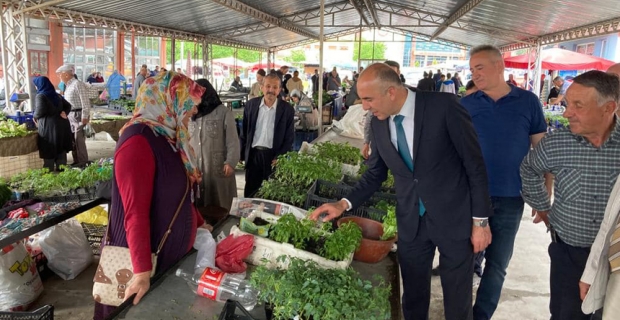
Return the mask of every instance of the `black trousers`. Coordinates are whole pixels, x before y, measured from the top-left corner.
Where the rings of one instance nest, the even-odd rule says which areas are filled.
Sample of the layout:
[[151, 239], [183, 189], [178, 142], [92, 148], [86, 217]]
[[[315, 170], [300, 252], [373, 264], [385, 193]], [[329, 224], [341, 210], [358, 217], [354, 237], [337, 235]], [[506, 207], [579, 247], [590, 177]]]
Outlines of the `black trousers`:
[[253, 197], [260, 187], [263, 181], [268, 179], [272, 172], [272, 162], [274, 158], [274, 154], [273, 150], [269, 149], [264, 150], [260, 149], [252, 148], [249, 155], [246, 165], [244, 197], [248, 198]]
[[428, 230], [427, 216], [420, 217], [419, 227], [416, 238], [409, 242], [403, 242], [399, 240], [397, 253], [403, 280], [403, 288], [402, 307], [405, 320], [427, 320], [429, 316], [429, 310], [431, 291], [431, 270], [436, 248], [438, 248], [440, 253], [439, 267], [444, 299], [445, 320], [473, 320], [472, 304], [473, 250], [470, 239], [457, 240], [445, 239], [443, 234], [430, 234]]
[[581, 310], [582, 301], [579, 292], [579, 282], [583, 273], [590, 252], [590, 248], [575, 247], [567, 244], [556, 235], [552, 237], [552, 243], [549, 245], [548, 250], [551, 262], [550, 275], [550, 311], [552, 320], [587, 320], [600, 319], [600, 313], [598, 312], [594, 315], [585, 315]]

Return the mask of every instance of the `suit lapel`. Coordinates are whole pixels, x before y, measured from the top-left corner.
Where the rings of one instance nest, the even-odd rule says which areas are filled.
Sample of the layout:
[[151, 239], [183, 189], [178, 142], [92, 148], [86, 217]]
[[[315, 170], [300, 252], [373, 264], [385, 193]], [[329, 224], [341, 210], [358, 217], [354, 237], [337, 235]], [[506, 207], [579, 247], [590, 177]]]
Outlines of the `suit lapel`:
[[421, 94], [416, 94], [415, 102], [414, 109], [415, 107], [414, 118], [414, 129], [413, 158], [413, 162], [415, 166], [415, 161], [417, 157], [420, 141], [421, 132], [425, 109], [425, 104]]
[[280, 122], [280, 120], [282, 117], [286, 107], [287, 107], [287, 104], [279, 102], [281, 101], [278, 97], [278, 101], [276, 103], [276, 114], [274, 128], [274, 134], [276, 131], [277, 133], [276, 128]]

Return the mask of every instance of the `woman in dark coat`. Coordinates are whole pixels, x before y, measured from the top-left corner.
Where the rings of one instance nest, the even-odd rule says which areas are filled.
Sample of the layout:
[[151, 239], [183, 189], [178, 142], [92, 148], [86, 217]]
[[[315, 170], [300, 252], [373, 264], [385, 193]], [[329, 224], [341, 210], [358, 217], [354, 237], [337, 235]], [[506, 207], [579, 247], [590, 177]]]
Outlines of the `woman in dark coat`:
[[44, 161], [44, 168], [47, 168], [51, 171], [58, 171], [60, 166], [67, 164], [67, 152], [72, 151], [73, 137], [69, 121], [67, 116], [71, 110], [71, 104], [56, 92], [54, 87], [48, 78], [44, 76], [34, 77], [33, 82], [37, 89], [37, 95], [35, 99], [35, 107], [34, 118], [37, 125], [39, 135], [38, 140], [39, 155]]

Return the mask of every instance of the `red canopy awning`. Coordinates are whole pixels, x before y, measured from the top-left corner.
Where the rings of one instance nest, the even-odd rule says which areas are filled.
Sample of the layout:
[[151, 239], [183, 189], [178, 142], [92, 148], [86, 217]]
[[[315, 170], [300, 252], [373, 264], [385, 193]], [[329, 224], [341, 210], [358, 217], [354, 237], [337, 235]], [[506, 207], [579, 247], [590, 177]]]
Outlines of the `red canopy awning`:
[[[605, 71], [612, 65], [616, 63], [615, 62], [605, 59], [559, 48], [550, 48], [542, 51], [542, 69], [547, 70], [586, 70], [593, 69]], [[528, 54], [523, 55], [509, 57], [504, 59], [506, 68], [528, 69]], [[535, 61], [534, 53], [531, 53], [529, 60], [532, 65]]]
[[251, 66], [250, 69], [254, 72], [260, 69], [265, 69], [266, 72], [269, 73], [269, 70], [272, 69], [278, 69], [283, 65], [281, 64], [272, 62], [271, 66], [266, 63], [260, 62], [258, 63], [256, 63]]

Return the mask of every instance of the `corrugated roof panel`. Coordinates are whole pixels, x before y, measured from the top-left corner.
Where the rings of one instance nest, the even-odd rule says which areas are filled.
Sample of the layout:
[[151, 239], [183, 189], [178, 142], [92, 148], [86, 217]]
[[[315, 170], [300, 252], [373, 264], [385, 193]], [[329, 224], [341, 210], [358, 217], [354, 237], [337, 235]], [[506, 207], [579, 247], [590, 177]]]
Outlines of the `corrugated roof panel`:
[[[335, 12], [331, 14], [325, 16], [324, 21], [326, 28], [332, 27], [338, 25], [359, 25], [360, 21], [360, 17], [358, 12], [354, 9], [350, 9], [348, 10]], [[301, 26], [320, 26], [320, 17], [315, 18], [311, 18], [303, 22], [296, 23]], [[319, 31], [317, 27], [316, 31], [317, 35]], [[338, 28], [342, 30], [347, 28]]]
[[615, 18], [620, 17], [620, 1], [598, 0], [583, 1], [579, 0], [549, 0], [543, 1], [535, 0], [506, 1], [502, 0], [484, 0], [461, 20], [465, 21], [499, 27], [510, 30], [521, 31], [531, 35], [539, 36]]
[[509, 44], [514, 42], [507, 39], [498, 38], [493, 36], [482, 33], [468, 31], [449, 27], [439, 37], [443, 39], [454, 42], [467, 44], [473, 46], [488, 44], [498, 46]]
[[260, 21], [210, 1], [190, 0], [175, 2], [164, 0], [134, 1], [115, 0], [97, 1], [80, 1], [74, 0], [62, 3], [58, 7], [65, 9], [88, 13], [96, 15], [130, 21], [155, 26], [192, 32], [205, 33], [209, 31], [239, 27]]
[[[243, 3], [258, 9], [274, 16], [279, 17], [285, 16], [307, 10], [314, 9], [318, 9], [320, 4], [318, 1], [296, 0], [273, 0], [269, 1], [259, 0], [243, 0]], [[342, 2], [342, 0], [325, 0], [325, 6], [335, 3]]]
[[452, 12], [469, 0], [379, 0], [386, 2], [397, 5], [428, 12], [436, 14], [448, 16]]
[[306, 39], [304, 36], [279, 28], [272, 28], [261, 31], [241, 36], [235, 38], [235, 40], [249, 43], [253, 43], [264, 47], [268, 47], [277, 46], [294, 42], [298, 41], [300, 42]]

